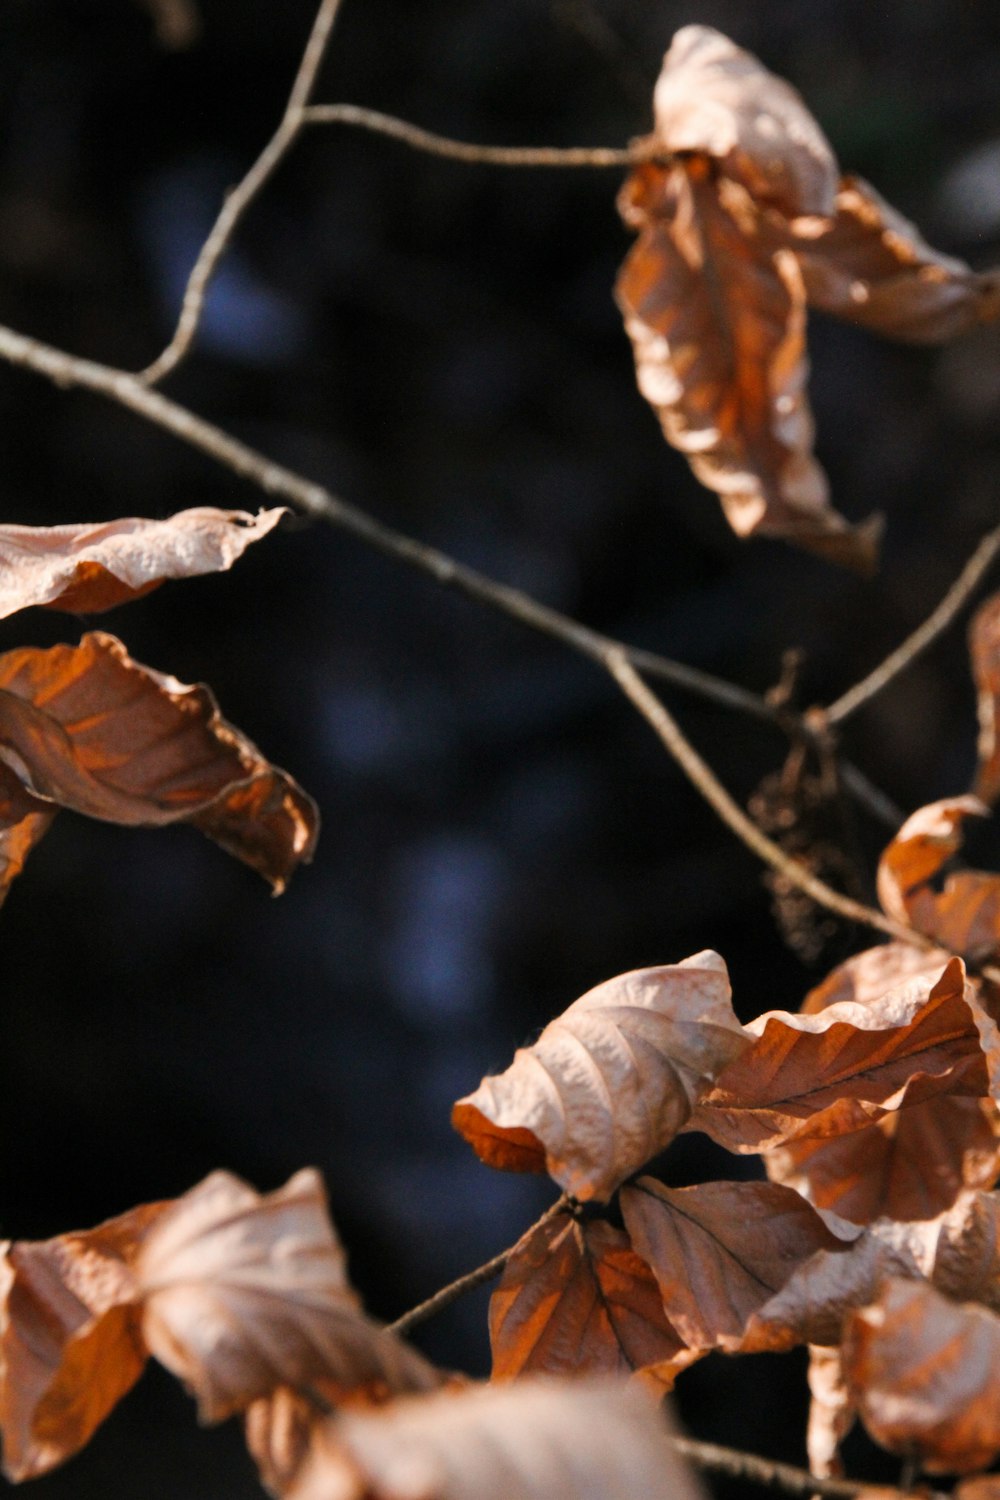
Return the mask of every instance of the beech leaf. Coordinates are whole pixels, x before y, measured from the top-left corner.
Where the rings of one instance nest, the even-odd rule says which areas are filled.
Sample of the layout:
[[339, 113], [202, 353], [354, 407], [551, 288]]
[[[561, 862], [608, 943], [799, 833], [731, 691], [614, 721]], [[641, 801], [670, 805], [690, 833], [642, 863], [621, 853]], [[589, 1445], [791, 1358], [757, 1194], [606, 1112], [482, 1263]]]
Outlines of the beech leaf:
[[668, 1322], [654, 1276], [643, 1259], [633, 1250], [627, 1234], [600, 1220], [583, 1225], [567, 1214], [560, 1214], [529, 1231], [513, 1250], [489, 1306], [494, 1379], [508, 1379], [529, 1371], [553, 1374], [628, 1374], [639, 1368], [672, 1360], [684, 1344]]
[[972, 961], [983, 960], [1000, 947], [1000, 875], [975, 871], [956, 871], [946, 877], [939, 891], [931, 883], [945, 864], [960, 849], [965, 818], [984, 815], [988, 809], [975, 797], [964, 796], [938, 801], [919, 809], [907, 819], [880, 858], [877, 881], [879, 898], [888, 915], [906, 922], [947, 948], [961, 952]]
[[810, 1393], [810, 1405], [807, 1426], [806, 1442], [810, 1473], [824, 1478], [841, 1477], [844, 1471], [840, 1455], [840, 1445], [854, 1426], [856, 1410], [845, 1380], [839, 1349], [811, 1345], [809, 1352], [808, 1381]]
[[622, 1213], [634, 1247], [656, 1276], [666, 1314], [685, 1344], [695, 1348], [717, 1347], [734, 1352], [741, 1347], [749, 1318], [787, 1282], [793, 1270], [821, 1249], [840, 1248], [842, 1243], [798, 1194], [787, 1188], [760, 1182], [712, 1182], [672, 1190], [645, 1176], [621, 1193]]
[[346, 1413], [324, 1425], [300, 1477], [287, 1492], [288, 1500], [498, 1500], [671, 1500], [701, 1500], [701, 1488], [670, 1446], [662, 1415], [637, 1392], [614, 1382], [587, 1380], [567, 1382], [537, 1376], [513, 1384], [470, 1387], [461, 1392], [404, 1398], [371, 1413]]
[[930, 1472], [970, 1472], [988, 1466], [1000, 1451], [1000, 1389], [995, 1376], [1000, 1357], [1000, 1319], [981, 1307], [955, 1304], [924, 1283], [892, 1279], [883, 1286], [876, 1302], [855, 1312], [845, 1327], [843, 1358], [845, 1376], [863, 1422], [876, 1441], [894, 1451], [917, 1456]]
[[0, 759], [5, 769], [4, 788], [15, 778], [24, 790], [0, 796], [0, 854], [9, 883], [59, 806], [125, 826], [159, 826], [189, 822], [262, 874], [279, 893], [298, 864], [311, 858], [319, 829], [316, 805], [287, 774], [269, 763], [249, 740], [224, 720], [210, 691], [202, 685], [189, 686], [135, 662], [116, 637], [96, 631], [83, 637], [78, 647], [22, 648], [0, 655]]
[[732, 1007], [726, 966], [718, 954], [707, 951], [674, 965], [628, 972], [590, 990], [547, 1026], [533, 1047], [518, 1050], [513, 1063], [502, 1075], [485, 1078], [477, 1091], [454, 1105], [452, 1122], [484, 1162], [504, 1170], [548, 1172], [565, 1191], [581, 1200], [609, 1198], [617, 1186], [669, 1143], [687, 1120], [696, 1101], [718, 1072], [748, 1045]]
[[952, 959], [935, 983], [920, 975], [869, 1003], [839, 1002], [814, 1015], [770, 1011], [746, 1027], [754, 1043], [720, 1073], [695, 1110], [686, 1128], [702, 1130], [732, 1151], [744, 1153], [765, 1151], [795, 1140], [840, 1136], [870, 1124], [891, 1112], [942, 1093], [986, 1097], [997, 1062], [996, 1028], [976, 1001], [961, 960]]
[[976, 611], [969, 628], [969, 644], [973, 675], [977, 691], [977, 712], [979, 724], [978, 749], [978, 766], [973, 791], [984, 803], [992, 805], [1000, 794], [1000, 593], [991, 595]]
[[251, 544], [269, 534], [287, 510], [275, 508], [256, 514], [203, 507], [184, 510], [165, 520], [130, 518], [110, 522], [39, 527], [0, 524], [0, 619], [35, 604], [77, 613], [99, 612], [148, 593], [165, 581], [228, 570]]
[[215, 1172], [169, 1207], [146, 1240], [134, 1272], [143, 1302], [142, 1333], [149, 1350], [197, 1396], [200, 1419], [215, 1423], [282, 1386], [310, 1386], [319, 1379], [347, 1391], [375, 1382], [391, 1389], [428, 1389], [440, 1383], [440, 1376], [416, 1354], [364, 1315], [347, 1281], [344, 1254], [329, 1220], [322, 1182], [316, 1172], [308, 1168], [294, 1175], [284, 1188], [263, 1196], [227, 1172]]
[[138, 1208], [89, 1230], [62, 1235], [44, 1242], [19, 1242], [7, 1247], [0, 1269], [0, 1426], [3, 1436], [4, 1473], [14, 1482], [45, 1473], [79, 1450], [143, 1371], [147, 1355], [140, 1338], [133, 1265], [143, 1239], [166, 1206], [155, 1204]]

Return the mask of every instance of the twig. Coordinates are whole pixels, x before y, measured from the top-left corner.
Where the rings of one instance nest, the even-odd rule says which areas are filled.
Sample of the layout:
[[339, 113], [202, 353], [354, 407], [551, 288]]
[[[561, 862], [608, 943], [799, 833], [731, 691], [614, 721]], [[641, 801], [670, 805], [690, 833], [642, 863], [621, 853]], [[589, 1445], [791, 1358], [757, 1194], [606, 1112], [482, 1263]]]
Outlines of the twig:
[[828, 1500], [850, 1500], [864, 1491], [885, 1500], [902, 1500], [906, 1492], [861, 1481], [819, 1477], [801, 1469], [745, 1452], [685, 1437], [670, 1435], [668, 1440], [679, 1454], [700, 1469], [747, 1481], [766, 1488], [777, 1489], [789, 1495], [805, 1497], [818, 1494]]
[[465, 162], [508, 167], [619, 169], [654, 159], [665, 159], [667, 153], [655, 144], [645, 140], [633, 146], [622, 148], [590, 147], [516, 147], [473, 144], [443, 136], [406, 121], [369, 108], [346, 103], [310, 106], [302, 113], [305, 124], [346, 124], [392, 138], [418, 151]]
[[983, 538], [955, 581], [930, 616], [875, 669], [827, 708], [825, 716], [829, 725], [839, 725], [883, 689], [904, 670], [946, 630], [965, 605], [1000, 552], [1000, 525]]
[[[485, 1284], [503, 1271], [516, 1245], [495, 1256], [485, 1263], [455, 1280], [386, 1326], [385, 1331], [401, 1336], [407, 1334], [411, 1328], [441, 1312], [465, 1294]], [[530, 1233], [564, 1210], [569, 1202], [568, 1195], [562, 1194], [524, 1234]]]
[[227, 196], [213, 227], [203, 245], [188, 280], [176, 329], [169, 343], [156, 360], [142, 372], [140, 378], [148, 385], [154, 385], [174, 369], [186, 355], [196, 335], [210, 281], [243, 215], [278, 167], [302, 129], [304, 112], [315, 83], [342, 0], [322, 0], [295, 79], [285, 112], [276, 131], [245, 177]]
[[629, 699], [654, 730], [677, 763], [716, 813], [748, 848], [800, 890], [821, 905], [853, 922], [876, 929], [913, 946], [931, 948], [935, 945], [922, 935], [890, 919], [880, 912], [841, 894], [792, 859], [759, 828], [738, 805], [685, 736], [662, 702], [639, 676], [626, 654], [618, 648], [611, 648], [604, 654], [603, 663]]

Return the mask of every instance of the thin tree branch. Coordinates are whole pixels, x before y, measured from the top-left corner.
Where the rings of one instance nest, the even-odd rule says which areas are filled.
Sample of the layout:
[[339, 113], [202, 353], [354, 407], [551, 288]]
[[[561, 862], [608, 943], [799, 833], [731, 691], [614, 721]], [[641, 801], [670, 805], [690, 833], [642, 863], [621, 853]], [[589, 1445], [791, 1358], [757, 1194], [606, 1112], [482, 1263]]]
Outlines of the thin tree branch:
[[805, 894], [822, 906], [853, 922], [881, 931], [910, 945], [930, 949], [935, 945], [922, 935], [894, 921], [878, 911], [842, 895], [792, 859], [760, 829], [735, 801], [684, 735], [666, 707], [641, 678], [621, 648], [611, 647], [603, 656], [604, 665], [629, 699], [654, 730], [671, 755], [703, 797], [745, 846]]
[[[495, 1256], [485, 1263], [454, 1281], [386, 1326], [385, 1331], [401, 1336], [406, 1335], [411, 1328], [441, 1312], [465, 1294], [478, 1288], [502, 1273], [516, 1245]], [[570, 1198], [564, 1192], [524, 1234], [530, 1233], [564, 1210]]]
[[828, 1500], [851, 1500], [863, 1491], [882, 1500], [903, 1500], [905, 1491], [861, 1481], [819, 1477], [801, 1469], [745, 1452], [681, 1436], [670, 1435], [668, 1439], [678, 1454], [700, 1469], [753, 1483], [765, 1488], [776, 1489], [793, 1496], [806, 1497], [818, 1495]]
[[302, 113], [305, 124], [345, 124], [392, 138], [420, 152], [465, 162], [507, 167], [619, 169], [654, 159], [665, 159], [663, 148], [646, 140], [626, 148], [586, 147], [516, 147], [485, 145], [464, 142], [440, 135], [406, 121], [369, 108], [346, 103], [310, 106]]
[[208, 287], [219, 262], [244, 214], [290, 150], [302, 128], [305, 108], [316, 81], [342, 0], [322, 0], [295, 79], [285, 112], [275, 133], [242, 181], [227, 194], [222, 208], [199, 253], [188, 280], [176, 329], [169, 343], [156, 360], [144, 370], [139, 378], [147, 385], [154, 385], [175, 369], [188, 352], [196, 336]]
[[1000, 525], [983, 538], [955, 581], [930, 616], [875, 669], [827, 708], [825, 715], [828, 724], [839, 725], [880, 692], [900, 673], [912, 664], [950, 625], [966, 604], [1000, 552]]

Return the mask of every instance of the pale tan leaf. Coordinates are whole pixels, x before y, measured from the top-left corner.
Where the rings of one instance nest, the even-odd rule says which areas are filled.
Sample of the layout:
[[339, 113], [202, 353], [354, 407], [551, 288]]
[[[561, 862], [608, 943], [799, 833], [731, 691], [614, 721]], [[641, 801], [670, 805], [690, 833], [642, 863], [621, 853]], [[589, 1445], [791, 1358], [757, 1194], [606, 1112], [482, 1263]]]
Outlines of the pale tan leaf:
[[988, 811], [976, 797], [965, 796], [937, 801], [918, 810], [904, 824], [881, 856], [878, 871], [878, 896], [887, 914], [913, 926], [945, 947], [962, 953], [972, 962], [984, 960], [1000, 948], [1000, 875], [964, 870], [948, 874], [939, 891], [931, 882], [961, 846], [963, 823], [968, 816], [982, 816]]
[[639, 389], [657, 412], [667, 440], [685, 454], [700, 481], [719, 495], [730, 524], [741, 537], [756, 533], [779, 536], [866, 572], [874, 565], [880, 527], [877, 519], [853, 528], [829, 506], [826, 478], [812, 455], [813, 423], [806, 396], [805, 291], [794, 254], [764, 244], [755, 207], [738, 183], [714, 178], [707, 158], [696, 157], [669, 168], [644, 164], [627, 180], [618, 203], [624, 219], [641, 234], [620, 271], [615, 292], [635, 354]]
[[789, 239], [778, 238], [796, 251], [810, 305], [890, 337], [920, 343], [938, 343], [960, 335], [1000, 315], [1000, 272], [975, 273], [962, 261], [932, 249], [913, 226], [861, 178], [846, 177], [839, 186], [833, 218], [806, 220], [792, 225]]
[[840, 1242], [807, 1203], [792, 1190], [761, 1182], [711, 1182], [683, 1189], [670, 1189], [646, 1176], [621, 1192], [622, 1212], [635, 1249], [655, 1274], [667, 1316], [684, 1343], [694, 1348], [718, 1347], [729, 1351], [740, 1349], [749, 1318], [787, 1281], [794, 1270], [821, 1249], [840, 1248]]
[[502, 1278], [491, 1299], [489, 1316], [494, 1379], [505, 1380], [528, 1372], [570, 1375], [605, 1373], [624, 1375], [642, 1367], [665, 1363], [679, 1353], [684, 1344], [666, 1318], [657, 1285], [649, 1266], [635, 1253], [626, 1234], [599, 1220], [584, 1225], [563, 1213], [530, 1230], [512, 1251]]
[[969, 645], [973, 676], [977, 691], [977, 711], [979, 724], [977, 773], [973, 789], [976, 797], [991, 806], [1000, 794], [1000, 682], [1000, 592], [990, 596], [976, 611], [969, 628]]
[[854, 1425], [856, 1412], [844, 1378], [839, 1349], [811, 1345], [809, 1352], [808, 1382], [810, 1391], [810, 1403], [806, 1441], [810, 1473], [823, 1477], [841, 1477], [844, 1471], [839, 1447]]
[[818, 1013], [829, 1005], [846, 1000], [867, 1004], [879, 1000], [884, 993], [911, 978], [919, 976], [935, 979], [940, 976], [951, 956], [946, 950], [928, 950], [900, 941], [890, 941], [866, 950], [849, 958], [834, 968], [824, 980], [808, 992], [800, 1007], [803, 1014]]
[[344, 1254], [328, 1217], [325, 1194], [318, 1174], [309, 1168], [294, 1175], [282, 1190], [262, 1195], [228, 1173], [216, 1172], [171, 1205], [145, 1242], [135, 1270], [143, 1306], [142, 1333], [148, 1349], [197, 1396], [201, 1420], [214, 1423], [283, 1386], [310, 1386], [317, 1378], [345, 1390], [378, 1383], [395, 1390], [432, 1388], [442, 1378], [416, 1354], [364, 1315], [346, 1277]]
[[4, 1473], [15, 1482], [47, 1472], [78, 1451], [143, 1371], [146, 1355], [139, 1334], [133, 1265], [143, 1239], [164, 1211], [164, 1204], [142, 1206], [91, 1230], [66, 1234], [44, 1242], [19, 1242], [7, 1247], [0, 1269], [0, 1424], [3, 1436]]
[[704, 952], [674, 965], [628, 972], [590, 990], [547, 1026], [531, 1049], [519, 1049], [511, 1066], [502, 1075], [485, 1078], [477, 1091], [454, 1105], [452, 1122], [485, 1162], [508, 1171], [548, 1171], [563, 1189], [579, 1199], [608, 1199], [618, 1185], [668, 1144], [687, 1119], [697, 1098], [719, 1071], [748, 1044], [731, 1006], [729, 982], [724, 962], [716, 953]]
[[249, 545], [267, 535], [287, 511], [280, 507], [256, 514], [202, 507], [185, 510], [165, 520], [130, 518], [110, 522], [46, 527], [0, 525], [0, 619], [35, 604], [78, 613], [99, 612], [147, 593], [165, 581], [229, 570]]
[[876, 1301], [852, 1314], [844, 1330], [843, 1365], [849, 1388], [865, 1426], [877, 1441], [891, 1450], [917, 1456], [930, 1472], [969, 1472], [988, 1466], [1000, 1451], [1000, 1384], [995, 1377], [1000, 1358], [1000, 1319], [981, 1307], [953, 1303], [924, 1283], [892, 1278], [881, 1289]]
[[935, 984], [921, 975], [890, 991], [873, 1003], [840, 1002], [812, 1015], [770, 1011], [745, 1028], [755, 1039], [751, 1047], [722, 1071], [697, 1106], [686, 1128], [703, 1130], [728, 1149], [742, 1153], [767, 1151], [795, 1140], [835, 1137], [863, 1128], [894, 1111], [944, 1093], [974, 1097], [986, 1096], [998, 1062], [997, 1030], [978, 1003], [960, 960], [951, 960]]
[[670, 152], [696, 152], [715, 157], [724, 173], [739, 180], [756, 199], [773, 203], [789, 216], [833, 213], [839, 171], [832, 149], [798, 92], [724, 35], [708, 26], [688, 25], [676, 33], [666, 55], [654, 94], [654, 137]]
[[104, 820], [136, 827], [190, 822], [282, 890], [295, 867], [312, 856], [318, 832], [318, 812], [311, 798], [284, 772], [270, 764], [249, 740], [223, 719], [210, 691], [202, 685], [189, 686], [133, 661], [117, 638], [97, 631], [83, 637], [79, 647], [23, 648], [0, 655], [0, 762], [22, 785], [27, 795], [24, 806], [13, 798], [5, 826], [0, 807], [0, 829], [8, 856], [7, 877], [47, 826], [40, 808], [48, 803], [48, 818], [60, 806]]
[[671, 1448], [662, 1415], [636, 1392], [614, 1382], [587, 1380], [567, 1382], [537, 1376], [513, 1384], [472, 1387], [462, 1392], [401, 1399], [373, 1413], [348, 1413], [324, 1425], [309, 1461], [287, 1495], [289, 1500], [638, 1500], [701, 1500], [701, 1488]]

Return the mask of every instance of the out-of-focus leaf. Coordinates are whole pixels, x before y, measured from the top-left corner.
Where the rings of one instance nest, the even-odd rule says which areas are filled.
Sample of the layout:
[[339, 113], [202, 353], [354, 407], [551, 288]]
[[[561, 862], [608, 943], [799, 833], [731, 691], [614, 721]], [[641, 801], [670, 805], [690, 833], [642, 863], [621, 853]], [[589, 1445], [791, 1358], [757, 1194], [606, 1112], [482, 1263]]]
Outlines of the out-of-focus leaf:
[[756, 200], [775, 204], [787, 216], [833, 213], [839, 170], [830, 145], [798, 92], [724, 35], [708, 26], [688, 25], [677, 32], [666, 55], [654, 94], [654, 138], [670, 153], [700, 152], [717, 160], [724, 174], [741, 182]]
[[666, 1313], [684, 1343], [693, 1348], [740, 1349], [749, 1317], [786, 1283], [793, 1270], [821, 1249], [841, 1248], [842, 1244], [798, 1193], [776, 1185], [757, 1182], [712, 1182], [672, 1191], [647, 1176], [621, 1192], [622, 1213], [634, 1247], [656, 1276]]
[[348, 1393], [372, 1385], [396, 1391], [430, 1389], [441, 1383], [441, 1377], [417, 1354], [365, 1316], [346, 1278], [344, 1255], [328, 1217], [325, 1195], [319, 1175], [309, 1168], [294, 1175], [282, 1190], [262, 1195], [228, 1173], [215, 1172], [169, 1207], [145, 1242], [134, 1271], [143, 1303], [142, 1333], [148, 1347], [197, 1397], [201, 1420], [217, 1422], [282, 1386], [307, 1387], [317, 1380]]
[[667, 440], [685, 454], [699, 480], [719, 495], [730, 524], [741, 537], [756, 533], [782, 537], [866, 572], [873, 567], [880, 527], [875, 521], [853, 528], [829, 506], [826, 478], [812, 455], [813, 423], [806, 396], [805, 291], [795, 257], [787, 250], [771, 251], [759, 238], [757, 213], [742, 187], [727, 179], [715, 180], [706, 157], [695, 157], [670, 168], [644, 164], [627, 181], [618, 202], [624, 219], [641, 233], [620, 272], [615, 291], [634, 350], [639, 389], [657, 412]]
[[930, 803], [908, 818], [880, 858], [877, 881], [879, 898], [887, 914], [911, 925], [945, 947], [965, 954], [971, 962], [984, 959], [1000, 947], [1000, 876], [976, 871], [958, 871], [948, 875], [939, 891], [931, 882], [961, 846], [963, 821], [969, 816], [982, 816], [987, 810], [976, 797], [964, 796]]
[[25, 788], [25, 797], [12, 793], [0, 807], [10, 820], [0, 830], [0, 851], [7, 856], [7, 880], [13, 876], [59, 806], [105, 820], [136, 827], [189, 822], [262, 874], [280, 892], [298, 864], [311, 858], [318, 832], [318, 812], [311, 798], [284, 772], [270, 764], [242, 734], [223, 719], [210, 691], [202, 685], [189, 686], [133, 661], [117, 638], [97, 631], [83, 637], [79, 647], [23, 648], [0, 655], [0, 763]]
[[977, 774], [973, 789], [976, 797], [991, 806], [1000, 794], [1000, 673], [1000, 592], [986, 600], [975, 613], [969, 628], [969, 645], [973, 676], [977, 691], [977, 710], [979, 725]]
[[43, 1474], [77, 1452], [141, 1374], [147, 1356], [140, 1337], [133, 1266], [141, 1244], [166, 1205], [147, 1205], [86, 1231], [65, 1234], [44, 1242], [19, 1242], [7, 1247], [0, 1269], [0, 1426], [3, 1436], [4, 1473], [14, 1482]]
[[810, 1473], [823, 1477], [840, 1477], [844, 1471], [839, 1447], [854, 1425], [856, 1411], [844, 1378], [839, 1349], [813, 1345], [809, 1351], [808, 1381], [810, 1392], [810, 1404], [806, 1440]]
[[514, 1249], [489, 1306], [494, 1379], [507, 1379], [529, 1372], [553, 1374], [628, 1374], [639, 1368], [671, 1360], [684, 1346], [666, 1318], [657, 1283], [648, 1265], [635, 1253], [626, 1234], [599, 1220], [585, 1226], [563, 1213], [532, 1229]]
[[940, 976], [951, 955], [945, 950], [927, 950], [899, 941], [890, 941], [854, 955], [835, 967], [823, 981], [808, 992], [800, 1007], [802, 1014], [814, 1014], [835, 1003], [847, 1000], [866, 1005], [879, 1000], [883, 994], [915, 976], [924, 976], [933, 981]]
[[595, 1380], [566, 1382], [538, 1377], [511, 1384], [469, 1388], [460, 1392], [402, 1399], [372, 1413], [348, 1413], [324, 1425], [299, 1479], [287, 1493], [288, 1500], [429, 1500], [641, 1500], [701, 1500], [701, 1488], [670, 1446], [661, 1415], [636, 1392], [616, 1383]]
[[688, 1118], [696, 1099], [723, 1067], [748, 1045], [732, 1009], [727, 971], [719, 955], [706, 951], [675, 965], [628, 972], [590, 990], [547, 1026], [532, 1048], [518, 1050], [511, 1066], [502, 1075], [485, 1078], [477, 1091], [454, 1105], [453, 1124], [485, 1162], [508, 1171], [548, 1171], [563, 1189], [579, 1199], [608, 1199], [616, 1187], [668, 1144]]
[[110, 522], [46, 527], [0, 525], [0, 619], [35, 604], [78, 613], [99, 612], [144, 595], [165, 581], [229, 570], [250, 544], [266, 536], [287, 511], [280, 507], [256, 514], [205, 507], [184, 510], [165, 520], [130, 518]]
[[845, 1327], [843, 1366], [851, 1395], [869, 1432], [882, 1445], [894, 1451], [918, 1456], [931, 1472], [969, 1472], [988, 1466], [1000, 1451], [1000, 1385], [995, 1377], [1000, 1360], [1000, 1319], [981, 1307], [955, 1304], [924, 1283], [891, 1278], [881, 1289], [876, 1301], [854, 1313]]
[[808, 219], [792, 225], [788, 242], [796, 251], [810, 305], [892, 338], [919, 343], [942, 343], [1000, 315], [1000, 272], [975, 273], [963, 262], [932, 249], [913, 226], [861, 178], [846, 177], [839, 188], [833, 219]]
[[943, 1093], [973, 1097], [986, 1097], [998, 1061], [996, 1028], [976, 1000], [960, 959], [952, 959], [935, 983], [921, 975], [890, 991], [873, 1003], [839, 1002], [814, 1015], [768, 1012], [745, 1028], [756, 1039], [744, 1053], [722, 1071], [697, 1106], [686, 1128], [703, 1130], [728, 1149], [742, 1153], [765, 1151], [795, 1140], [828, 1138], [854, 1132], [894, 1111]]

